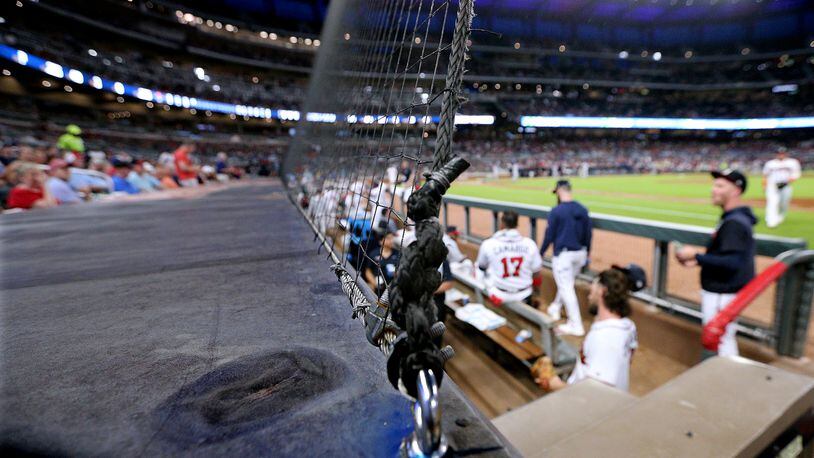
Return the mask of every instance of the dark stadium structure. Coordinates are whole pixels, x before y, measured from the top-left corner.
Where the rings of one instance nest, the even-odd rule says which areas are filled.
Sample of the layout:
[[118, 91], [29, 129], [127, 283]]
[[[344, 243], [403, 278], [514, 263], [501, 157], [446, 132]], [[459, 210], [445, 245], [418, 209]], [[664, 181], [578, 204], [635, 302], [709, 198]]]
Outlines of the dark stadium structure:
[[[458, 217], [465, 255], [477, 254], [480, 228], [497, 228], [499, 211], [518, 210], [533, 236], [548, 210], [458, 197], [454, 214], [441, 197], [455, 179], [486, 179], [515, 166], [521, 177], [575, 175], [583, 163], [596, 175], [705, 173], [727, 163], [757, 174], [778, 149], [799, 160], [808, 177], [814, 168], [814, 2], [807, 0], [178, 0], [10, 0], [0, 3], [0, 234], [2, 241], [0, 451], [14, 455], [247, 456], [560, 456], [666, 454], [768, 456], [812, 456], [813, 341], [809, 329], [814, 259], [804, 240], [765, 236], [760, 241], [764, 265], [789, 247], [789, 276], [771, 291], [774, 323], [769, 331], [746, 324], [744, 359], [697, 363], [700, 320], [686, 300], [668, 311], [658, 297], [635, 295], [642, 350], [636, 374], [648, 373], [630, 395], [597, 383], [547, 396], [527, 373], [531, 356], [552, 355], [562, 376], [576, 364], [580, 341], [551, 335], [555, 350], [532, 345], [544, 339], [539, 313], [494, 308], [533, 337], [477, 331], [452, 315], [442, 327], [432, 297], [443, 273], [426, 260], [439, 258], [442, 227]], [[104, 190], [87, 188], [87, 204], [20, 207], [10, 197], [15, 188], [26, 188], [25, 175], [69, 168], [102, 181]], [[365, 269], [383, 271], [374, 254], [395, 226], [406, 260], [392, 283], [366, 280]], [[671, 241], [701, 246], [709, 233], [664, 225], [648, 270], [666, 270]], [[600, 220], [600, 231], [622, 235], [614, 249], [635, 252], [644, 229], [624, 218]], [[114, 186], [141, 166], [158, 191], [127, 194]], [[193, 165], [192, 187], [177, 173], [186, 159]], [[583, 300], [595, 272], [585, 269], [578, 292]], [[83, 147], [62, 140], [78, 125]], [[477, 297], [477, 287], [455, 278], [456, 287]], [[416, 226], [418, 241], [412, 249], [402, 234]], [[569, 415], [574, 404], [585, 406], [586, 418]], [[554, 291], [551, 275], [545, 274], [545, 295]], [[474, 21], [460, 19], [474, 1]]]

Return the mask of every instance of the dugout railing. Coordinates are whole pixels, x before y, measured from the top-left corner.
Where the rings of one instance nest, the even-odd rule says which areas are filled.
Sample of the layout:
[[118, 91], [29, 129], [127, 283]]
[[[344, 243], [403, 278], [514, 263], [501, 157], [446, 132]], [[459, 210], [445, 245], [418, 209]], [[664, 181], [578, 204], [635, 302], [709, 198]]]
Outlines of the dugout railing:
[[[742, 317], [738, 322], [738, 333], [772, 347], [780, 356], [802, 357], [809, 324], [812, 295], [814, 295], [814, 256], [808, 255], [807, 244], [804, 239], [756, 235], [756, 254], [781, 260], [790, 257], [800, 258], [794, 268], [789, 270], [777, 281], [777, 290], [773, 299], [774, 317], [771, 323], [764, 323]], [[675, 315], [700, 323], [702, 317], [699, 303], [673, 294], [667, 288], [670, 259], [670, 244], [676, 242], [689, 245], [704, 246], [711, 238], [712, 228], [654, 221], [590, 212], [594, 229], [643, 238], [652, 240], [652, 263], [648, 289], [633, 294], [636, 298]], [[552, 207], [513, 203], [477, 198], [449, 195], [444, 197], [442, 218], [445, 226], [450, 226], [450, 208], [458, 206], [463, 208], [463, 220], [460, 229], [466, 241], [480, 243], [484, 238], [472, 233], [472, 209], [491, 211], [491, 229], [497, 232], [499, 225], [499, 212], [511, 210], [528, 219], [528, 235], [534, 240], [539, 240], [540, 220], [547, 220]], [[596, 273], [588, 270], [580, 274], [581, 280], [590, 281]], [[545, 268], [551, 268], [550, 259], [544, 259]]]

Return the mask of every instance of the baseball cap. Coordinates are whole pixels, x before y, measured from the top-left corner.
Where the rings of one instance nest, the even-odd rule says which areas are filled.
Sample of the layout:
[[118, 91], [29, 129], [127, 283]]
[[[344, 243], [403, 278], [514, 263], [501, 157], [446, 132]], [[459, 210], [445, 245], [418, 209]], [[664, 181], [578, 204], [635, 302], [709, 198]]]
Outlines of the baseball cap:
[[79, 157], [76, 153], [72, 152], [69, 152], [64, 155], [64, 159], [68, 164], [72, 164], [77, 161]]
[[711, 174], [714, 178], [722, 178], [736, 185], [740, 189], [742, 193], [746, 191], [747, 185], [747, 179], [740, 171], [731, 169], [725, 169], [721, 171], [712, 171]]
[[111, 161], [112, 166], [116, 168], [125, 167], [131, 167], [132, 165], [131, 161], [124, 160], [118, 157], [114, 157]]
[[571, 189], [571, 185], [569, 180], [558, 180], [556, 183], [555, 187], [552, 192], [552, 193], [556, 193], [558, 189], [564, 187], [570, 190]]
[[53, 158], [49, 163], [49, 168], [52, 170], [63, 168], [67, 168], [69, 166], [68, 162], [62, 159], [58, 158]]
[[634, 263], [630, 263], [625, 267], [613, 264], [612, 268], [623, 272], [627, 277], [630, 284], [630, 290], [634, 292], [642, 290], [647, 284], [646, 274], [642, 267]]

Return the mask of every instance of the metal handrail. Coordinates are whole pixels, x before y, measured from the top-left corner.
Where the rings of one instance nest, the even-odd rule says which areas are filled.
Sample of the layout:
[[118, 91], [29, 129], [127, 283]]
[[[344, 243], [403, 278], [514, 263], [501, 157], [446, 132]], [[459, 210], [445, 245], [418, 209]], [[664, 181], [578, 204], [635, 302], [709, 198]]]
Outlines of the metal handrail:
[[[705, 245], [709, 240], [713, 231], [707, 227], [675, 223], [657, 222], [649, 220], [590, 212], [590, 217], [594, 228], [624, 234], [644, 237], [659, 241], [669, 242], [674, 241], [694, 245]], [[449, 204], [455, 204], [466, 207], [484, 209], [496, 212], [511, 210], [515, 211], [521, 216], [540, 219], [547, 219], [552, 209], [547, 206], [512, 203], [487, 199], [449, 195], [444, 197], [445, 223], [447, 223], [447, 209]], [[807, 247], [807, 240], [800, 238], [790, 238], [765, 235], [755, 235], [757, 255], [769, 256], [773, 257], [792, 249], [802, 249]], [[465, 227], [465, 235], [469, 235], [469, 227]]]

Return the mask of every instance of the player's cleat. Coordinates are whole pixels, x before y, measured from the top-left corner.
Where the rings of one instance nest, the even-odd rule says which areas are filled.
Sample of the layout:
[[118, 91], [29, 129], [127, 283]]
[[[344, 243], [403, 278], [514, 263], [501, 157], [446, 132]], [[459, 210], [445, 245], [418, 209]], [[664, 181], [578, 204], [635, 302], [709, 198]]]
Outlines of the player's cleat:
[[571, 323], [565, 323], [557, 326], [556, 330], [558, 334], [561, 334], [577, 336], [584, 336], [585, 332], [583, 326], [575, 325]]
[[558, 321], [562, 319], [561, 312], [561, 305], [557, 304], [551, 304], [547, 309], [547, 313], [554, 321]]

